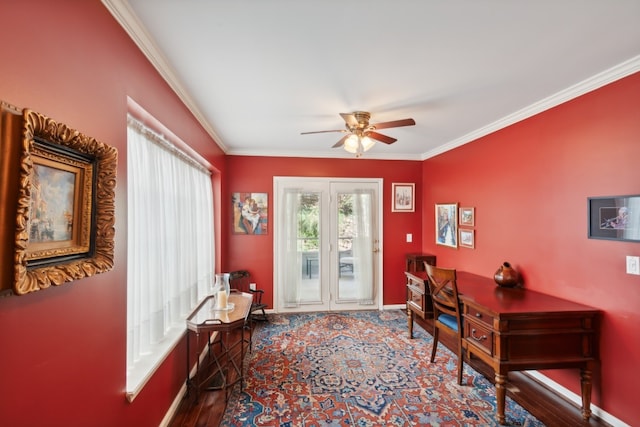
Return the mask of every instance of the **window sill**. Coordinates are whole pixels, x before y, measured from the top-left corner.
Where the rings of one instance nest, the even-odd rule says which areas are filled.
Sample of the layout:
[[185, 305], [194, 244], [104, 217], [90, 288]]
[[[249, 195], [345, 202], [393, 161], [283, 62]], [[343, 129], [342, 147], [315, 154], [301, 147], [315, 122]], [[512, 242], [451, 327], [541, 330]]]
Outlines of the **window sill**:
[[146, 384], [166, 358], [174, 349], [186, 331], [185, 325], [180, 326], [174, 326], [167, 334], [164, 340], [152, 347], [151, 351], [139, 360], [132, 366], [128, 368], [126, 382], [126, 398], [131, 403], [143, 389]]

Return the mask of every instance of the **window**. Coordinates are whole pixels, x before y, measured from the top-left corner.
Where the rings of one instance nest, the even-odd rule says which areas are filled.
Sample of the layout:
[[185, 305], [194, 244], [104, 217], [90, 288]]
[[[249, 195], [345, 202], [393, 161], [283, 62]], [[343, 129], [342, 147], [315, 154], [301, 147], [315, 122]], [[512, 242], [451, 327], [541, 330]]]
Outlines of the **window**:
[[185, 332], [185, 319], [191, 311], [205, 296], [214, 275], [213, 199], [211, 177], [207, 169], [180, 150], [165, 137], [153, 131], [129, 115], [127, 134], [128, 210], [127, 227], [128, 232], [127, 291], [127, 397], [131, 401]]

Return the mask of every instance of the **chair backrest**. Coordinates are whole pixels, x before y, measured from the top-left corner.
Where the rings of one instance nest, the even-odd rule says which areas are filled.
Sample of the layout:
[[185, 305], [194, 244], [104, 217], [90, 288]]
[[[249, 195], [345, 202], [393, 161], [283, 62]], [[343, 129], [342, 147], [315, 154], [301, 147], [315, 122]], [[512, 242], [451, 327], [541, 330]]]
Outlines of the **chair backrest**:
[[456, 280], [456, 270], [447, 268], [435, 267], [425, 262], [425, 268], [429, 281], [429, 286], [435, 313], [436, 320], [439, 314], [446, 314], [457, 317], [459, 324], [461, 319], [460, 312], [460, 308], [458, 292]]
[[248, 292], [249, 288], [250, 278], [251, 278], [250, 273], [246, 270], [238, 270], [236, 271], [230, 272], [229, 283], [230, 281], [230, 288], [240, 290], [238, 291]]

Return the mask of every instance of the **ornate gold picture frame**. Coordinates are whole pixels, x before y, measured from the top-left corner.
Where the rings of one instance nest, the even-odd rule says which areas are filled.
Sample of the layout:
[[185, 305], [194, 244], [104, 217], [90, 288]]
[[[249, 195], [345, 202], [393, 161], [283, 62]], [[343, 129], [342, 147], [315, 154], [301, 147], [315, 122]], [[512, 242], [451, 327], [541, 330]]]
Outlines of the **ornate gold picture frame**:
[[21, 295], [108, 271], [113, 269], [115, 224], [115, 197], [117, 158], [117, 150], [32, 110], [24, 109], [23, 114], [22, 136], [20, 150], [15, 241], [14, 293]]

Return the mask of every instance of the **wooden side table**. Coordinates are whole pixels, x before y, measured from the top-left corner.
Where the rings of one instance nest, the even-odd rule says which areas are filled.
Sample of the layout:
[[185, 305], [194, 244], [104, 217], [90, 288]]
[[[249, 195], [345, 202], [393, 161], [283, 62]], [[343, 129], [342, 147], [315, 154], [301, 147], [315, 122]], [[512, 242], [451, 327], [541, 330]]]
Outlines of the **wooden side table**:
[[425, 261], [429, 264], [435, 266], [436, 264], [436, 256], [431, 254], [419, 253], [410, 253], [406, 255], [406, 266], [405, 271], [412, 272], [425, 271], [423, 262]]
[[[245, 326], [253, 298], [251, 294], [232, 290], [228, 299], [229, 307], [234, 307], [226, 310], [216, 310], [215, 305], [215, 296], [209, 296], [197, 307], [187, 319], [187, 392], [191, 387], [195, 388], [196, 401], [201, 388], [212, 390], [225, 389], [225, 399], [228, 399], [230, 388], [239, 382], [242, 391], [245, 334]], [[204, 367], [200, 367], [201, 335], [206, 332], [207, 339], [208, 367], [213, 367], [213, 371], [207, 377]], [[190, 377], [190, 331], [196, 334], [196, 371], [194, 377]], [[221, 334], [223, 332], [230, 338], [230, 332], [240, 330], [239, 339], [232, 343], [223, 341]], [[221, 385], [208, 388], [207, 383], [216, 375], [221, 375]], [[216, 344], [220, 344], [221, 354], [217, 355], [211, 347]], [[235, 378], [228, 382], [228, 377], [232, 370], [235, 374]], [[212, 343], [211, 336], [214, 332], [218, 334]], [[239, 355], [239, 364], [236, 360]]]

